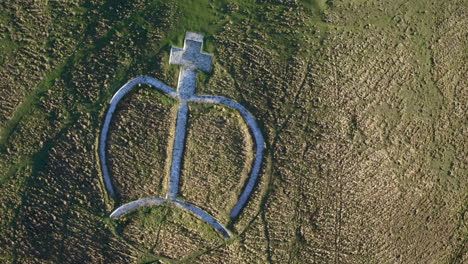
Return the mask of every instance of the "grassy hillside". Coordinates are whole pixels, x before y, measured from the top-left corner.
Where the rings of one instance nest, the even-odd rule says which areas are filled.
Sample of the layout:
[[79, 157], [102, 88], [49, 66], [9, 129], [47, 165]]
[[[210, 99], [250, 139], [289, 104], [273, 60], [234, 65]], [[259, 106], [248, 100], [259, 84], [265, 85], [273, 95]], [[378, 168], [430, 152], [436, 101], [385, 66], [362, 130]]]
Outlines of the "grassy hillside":
[[[212, 1], [168, 0], [103, 1], [87, 0], [57, 1], [21, 1], [5, 0], [0, 6], [0, 263], [466, 263], [468, 242], [467, 121], [467, 7], [465, 1], [403, 0], [255, 0]], [[130, 93], [120, 104], [111, 127], [109, 143], [109, 165], [119, 195], [114, 201], [105, 191], [97, 154], [100, 129], [112, 95], [130, 79], [140, 75], [152, 76], [176, 88], [179, 67], [168, 64], [170, 46], [181, 47], [186, 30], [205, 34], [204, 51], [215, 55], [211, 73], [199, 73], [196, 93], [227, 96], [244, 105], [257, 119], [265, 136], [266, 150], [259, 181], [249, 202], [238, 219], [230, 219], [229, 214], [247, 176], [254, 153], [252, 139], [239, 114], [227, 108], [210, 105], [191, 105], [180, 199], [193, 203], [216, 217], [234, 233], [234, 238], [226, 241], [208, 225], [178, 208], [160, 207], [137, 211], [120, 221], [111, 220], [108, 215], [118, 205], [138, 198], [166, 195], [177, 102], [145, 85]]]

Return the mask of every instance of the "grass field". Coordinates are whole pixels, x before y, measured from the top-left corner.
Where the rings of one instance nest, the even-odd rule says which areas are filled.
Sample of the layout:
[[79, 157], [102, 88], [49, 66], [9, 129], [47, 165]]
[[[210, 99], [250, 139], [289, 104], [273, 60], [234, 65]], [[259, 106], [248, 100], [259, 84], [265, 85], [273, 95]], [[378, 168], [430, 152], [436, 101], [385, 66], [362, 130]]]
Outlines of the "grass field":
[[[468, 200], [466, 120], [467, 106], [467, 7], [465, 1], [404, 0], [256, 0], [211, 1], [169, 0], [104, 1], [86, 0], [60, 1], [5, 1], [0, 4], [0, 179], [0, 263], [467, 263], [468, 236], [467, 217]], [[265, 137], [266, 150], [259, 181], [249, 202], [238, 219], [229, 219], [229, 212], [241, 190], [254, 154], [251, 135], [239, 115], [230, 109], [211, 105], [191, 105], [180, 198], [195, 204], [215, 216], [234, 233], [234, 238], [226, 241], [208, 225], [178, 208], [163, 207], [137, 211], [120, 221], [111, 220], [108, 215], [118, 205], [138, 198], [165, 195], [169, 169], [177, 102], [144, 85], [130, 94], [119, 105], [110, 130], [109, 163], [119, 197], [110, 199], [104, 188], [97, 152], [100, 131], [110, 98], [127, 81], [140, 75], [149, 75], [175, 88], [180, 68], [168, 64], [170, 46], [182, 47], [186, 30], [205, 34], [204, 51], [215, 55], [212, 73], [199, 73], [196, 93], [230, 97], [244, 105], [257, 119]]]

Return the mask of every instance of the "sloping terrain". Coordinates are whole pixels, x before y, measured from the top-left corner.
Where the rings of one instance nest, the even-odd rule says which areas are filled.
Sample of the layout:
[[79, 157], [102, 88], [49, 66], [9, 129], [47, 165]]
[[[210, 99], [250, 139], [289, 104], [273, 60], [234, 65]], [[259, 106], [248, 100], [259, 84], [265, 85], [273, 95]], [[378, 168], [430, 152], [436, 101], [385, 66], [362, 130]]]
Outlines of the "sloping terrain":
[[[0, 263], [467, 263], [468, 240], [467, 114], [468, 110], [467, 73], [467, 1], [404, 0], [317, 0], [153, 1], [149, 0], [127, 1], [6, 1], [0, 3], [0, 177]], [[191, 103], [181, 182], [181, 197], [214, 215], [233, 232], [234, 238], [225, 240], [208, 225], [188, 213], [172, 207], [156, 207], [137, 211], [118, 221], [111, 220], [108, 215], [117, 206], [136, 198], [166, 195], [177, 102], [144, 85], [127, 95], [119, 105], [112, 122], [108, 144], [110, 170], [118, 195], [115, 201], [106, 193], [99, 164], [98, 140], [107, 106], [114, 93], [129, 80], [140, 75], [152, 76], [176, 88], [179, 67], [168, 64], [170, 46], [181, 47], [186, 30], [205, 34], [204, 51], [215, 55], [212, 72], [198, 76], [197, 94], [226, 96], [244, 105], [258, 121], [266, 141], [264, 161], [256, 189], [239, 218], [230, 219], [229, 214], [248, 174], [254, 154], [251, 135], [238, 113], [225, 107]]]

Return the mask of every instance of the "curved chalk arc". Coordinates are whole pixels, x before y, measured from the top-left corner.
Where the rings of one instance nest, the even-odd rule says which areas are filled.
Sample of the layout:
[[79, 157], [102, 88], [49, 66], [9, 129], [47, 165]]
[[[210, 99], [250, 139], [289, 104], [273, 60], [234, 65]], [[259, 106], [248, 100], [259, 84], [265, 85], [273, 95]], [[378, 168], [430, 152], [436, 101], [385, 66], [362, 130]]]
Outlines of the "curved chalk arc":
[[210, 225], [216, 230], [221, 233], [224, 237], [229, 238], [232, 236], [229, 230], [220, 223], [213, 217], [201, 209], [195, 206], [188, 203], [183, 202], [176, 199], [175, 200], [157, 197], [151, 197], [149, 198], [144, 198], [130, 202], [120, 206], [111, 213], [110, 217], [113, 219], [118, 219], [124, 215], [132, 212], [140, 208], [145, 207], [149, 207], [165, 205], [173, 205], [178, 208], [188, 211], [196, 216], [205, 222]]
[[193, 205], [177, 200], [173, 200], [173, 201], [176, 206], [176, 207], [181, 208], [187, 210], [191, 212], [207, 223], [209, 224], [221, 233], [227, 238], [229, 238], [232, 236], [228, 229], [225, 227], [214, 218], [199, 208]]
[[177, 93], [171, 88], [165, 84], [153, 78], [146, 76], [141, 76], [131, 80], [124, 85], [115, 93], [110, 102], [109, 108], [106, 114], [101, 133], [100, 138], [99, 148], [99, 152], [101, 167], [106, 188], [110, 196], [115, 197], [115, 193], [107, 164], [107, 155], [106, 151], [107, 139], [110, 123], [113, 115], [118, 104], [122, 99], [135, 85], [140, 84], [147, 84], [151, 85], [163, 93], [168, 95], [171, 97], [176, 98], [178, 97]]
[[259, 172], [260, 172], [263, 155], [264, 147], [264, 139], [261, 131], [256, 121], [247, 109], [240, 104], [235, 101], [225, 97], [219, 96], [201, 95], [199, 96], [194, 96], [189, 99], [189, 102], [206, 103], [213, 103], [220, 104], [236, 109], [241, 115], [245, 121], [252, 132], [254, 136], [256, 147], [256, 153], [255, 157], [249, 178], [245, 187], [238, 201], [231, 212], [230, 216], [233, 218], [237, 217], [245, 205], [252, 192], [257, 180]]
[[158, 197], [153, 197], [149, 198], [144, 198], [127, 203], [120, 206], [111, 213], [110, 216], [113, 219], [118, 219], [122, 216], [126, 214], [134, 211], [142, 207], [146, 207], [159, 206], [165, 204], [167, 201], [167, 199]]
[[[115, 197], [115, 193], [107, 164], [107, 157], [106, 148], [110, 122], [118, 104], [127, 93], [132, 90], [135, 85], [140, 84], [147, 84], [151, 85], [163, 93], [177, 99], [181, 99], [177, 121], [178, 131], [186, 127], [186, 120], [188, 112], [188, 106], [186, 102], [207, 103], [214, 103], [224, 105], [235, 109], [240, 113], [254, 136], [256, 151], [255, 159], [247, 182], [240, 196], [238, 201], [231, 212], [230, 217], [234, 218], [238, 216], [247, 202], [255, 186], [260, 170], [265, 146], [263, 135], [255, 119], [245, 107], [233, 100], [220, 96], [211, 96], [207, 95], [195, 96], [191, 96], [188, 98], [180, 98], [180, 94], [165, 84], [153, 78], [146, 76], [140, 76], [129, 81], [115, 93], [110, 102], [109, 108], [106, 114], [100, 137], [99, 150], [99, 154], [104, 181], [107, 190], [110, 196]], [[111, 213], [111, 218], [118, 219], [123, 215], [143, 207], [159, 206], [167, 204], [171, 204], [177, 207], [191, 212], [214, 228], [228, 238], [232, 236], [228, 229], [211, 216], [196, 206], [177, 200], [178, 186], [177, 186], [179, 175], [175, 175], [176, 170], [180, 174], [180, 162], [176, 162], [171, 165], [171, 175], [170, 190], [166, 198], [155, 197], [139, 199], [120, 206]], [[173, 155], [173, 161], [182, 160], [182, 143], [177, 145], [181, 150]], [[179, 141], [183, 142], [185, 138], [181, 137]]]

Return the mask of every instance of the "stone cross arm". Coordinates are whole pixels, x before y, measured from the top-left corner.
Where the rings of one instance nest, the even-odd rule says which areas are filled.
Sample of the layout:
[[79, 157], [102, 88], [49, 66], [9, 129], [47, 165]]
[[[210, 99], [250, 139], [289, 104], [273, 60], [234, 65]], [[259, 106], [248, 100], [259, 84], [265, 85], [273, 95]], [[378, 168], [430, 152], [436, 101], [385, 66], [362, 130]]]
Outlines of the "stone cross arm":
[[212, 55], [201, 52], [203, 44], [203, 35], [191, 32], [187, 32], [185, 37], [184, 44], [183, 48], [172, 47], [170, 54], [169, 63], [172, 64], [180, 65], [194, 71], [199, 70], [197, 69], [207, 72], [211, 70], [212, 59]]

